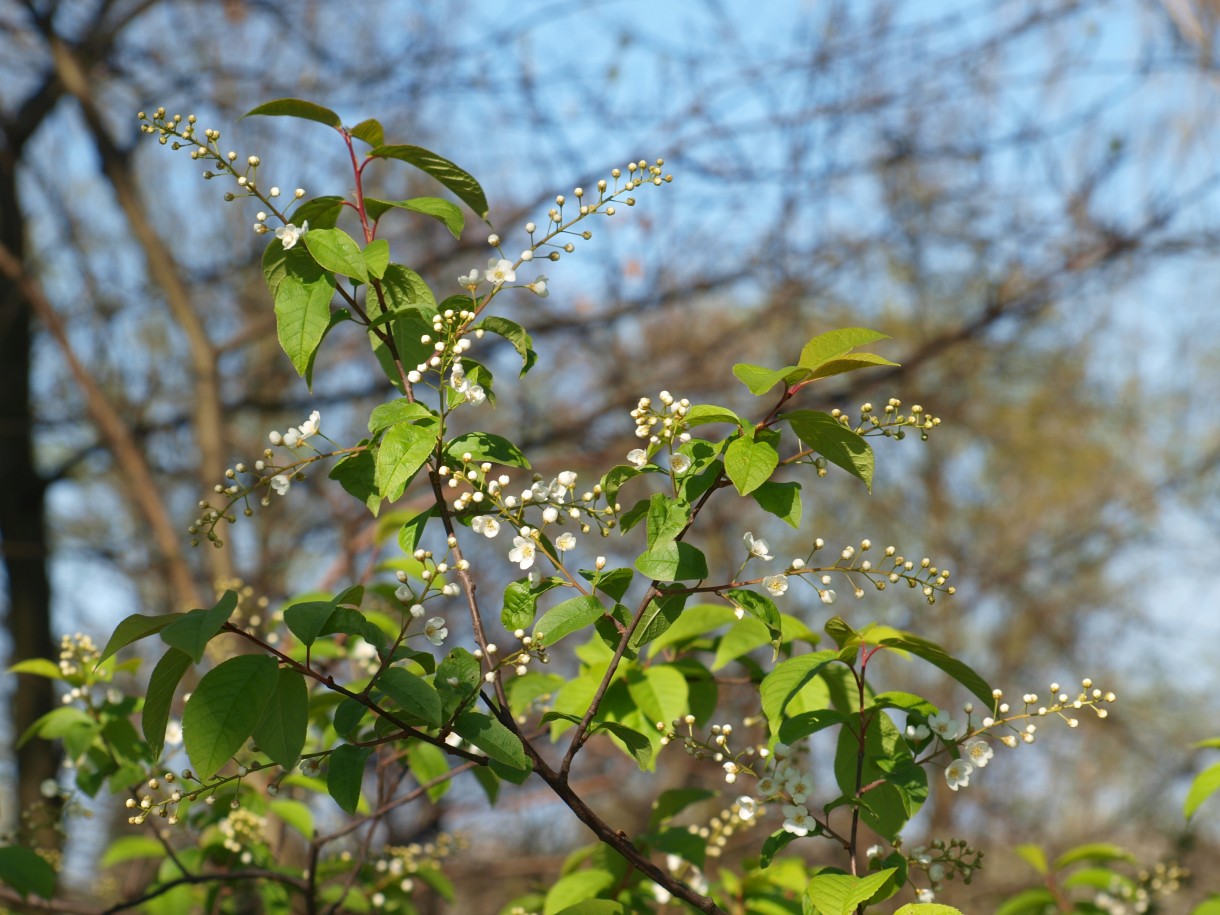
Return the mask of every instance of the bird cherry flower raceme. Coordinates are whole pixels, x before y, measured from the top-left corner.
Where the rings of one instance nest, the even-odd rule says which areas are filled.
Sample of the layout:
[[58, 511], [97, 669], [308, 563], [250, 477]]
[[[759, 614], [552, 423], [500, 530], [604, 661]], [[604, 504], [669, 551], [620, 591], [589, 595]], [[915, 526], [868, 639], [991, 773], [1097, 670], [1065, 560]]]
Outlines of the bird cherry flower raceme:
[[291, 223], [280, 227], [275, 230], [276, 238], [280, 240], [285, 250], [293, 248], [298, 240], [308, 232], [308, 221], [306, 220], [299, 228]]
[[751, 532], [746, 532], [743, 538], [750, 556], [765, 560], [770, 560], [774, 557], [768, 552], [768, 546], [765, 540], [761, 539], [755, 539]]
[[515, 282], [516, 278], [512, 262], [506, 259], [491, 258], [488, 262], [488, 267], [484, 273], [485, 279], [494, 285], [499, 286], [505, 283]]
[[968, 786], [970, 777], [974, 767], [964, 759], [958, 759], [951, 762], [947, 767], [945, 771], [946, 782], [951, 790], [956, 791], [960, 788]]

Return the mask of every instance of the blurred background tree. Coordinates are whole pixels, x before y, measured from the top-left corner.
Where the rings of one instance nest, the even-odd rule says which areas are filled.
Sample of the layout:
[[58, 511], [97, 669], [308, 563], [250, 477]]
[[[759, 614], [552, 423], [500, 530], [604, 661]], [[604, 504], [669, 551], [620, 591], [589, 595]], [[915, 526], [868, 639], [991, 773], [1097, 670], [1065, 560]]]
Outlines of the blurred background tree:
[[[226, 466], [258, 456], [268, 433], [319, 409], [332, 438], [357, 437], [351, 420], [388, 391], [354, 356], [366, 345], [352, 334], [311, 397], [277, 349], [248, 206], [222, 206], [186, 160], [140, 146], [133, 114], [142, 107], [191, 112], [262, 163], [263, 182], [327, 194], [341, 148], [318, 126], [234, 121], [261, 100], [310, 97], [354, 120], [377, 115], [397, 140], [432, 147], [477, 175], [493, 201], [491, 220], [511, 252], [554, 195], [631, 158], [665, 156], [676, 185], [554, 266], [548, 299], [521, 294], [517, 319], [532, 331], [543, 360], [528, 392], [499, 372], [496, 423], [535, 454], [545, 448], [544, 476], [569, 467], [588, 481], [634, 446], [626, 410], [658, 390], [750, 411], [728, 367], [834, 326], [874, 326], [895, 338], [886, 354], [903, 365], [829, 390], [823, 406], [849, 409], [899, 396], [945, 418], [931, 446], [884, 448], [873, 496], [837, 472], [805, 494], [818, 534], [836, 549], [866, 536], [952, 568], [959, 596], [929, 608], [917, 595], [868, 595], [859, 610], [841, 588], [839, 612], [908, 625], [962, 653], [1012, 696], [1088, 675], [1114, 684], [1124, 705], [1107, 725], [1003, 759], [953, 804], [930, 803], [925, 829], [1003, 843], [1120, 838], [1160, 855], [1192, 844], [1171, 801], [1190, 767], [1189, 742], [1209, 734], [1219, 617], [1204, 574], [1214, 560], [1220, 414], [1207, 390], [1218, 352], [1212, 327], [1220, 174], [1216, 161], [1215, 8], [1202, 0], [1041, 0], [729, 4], [427, 2], [396, 0], [360, 5], [265, 0], [1, 0], [0, 18], [0, 518], [10, 659], [56, 655], [59, 632], [105, 633], [122, 614], [186, 609], [240, 580], [247, 615], [266, 614], [291, 594], [365, 576], [396, 546], [360, 508], [308, 489], [236, 526], [226, 550], [189, 550], [185, 527]], [[441, 228], [401, 222], [390, 243], [443, 296], [491, 252], [476, 220], [456, 250]], [[553, 872], [564, 839], [525, 797], [500, 814], [520, 879]], [[35, 741], [11, 755], [16, 795], [0, 804], [11, 830], [59, 764]], [[792, 556], [808, 548], [726, 501], [720, 507], [721, 557], [751, 528]], [[26, 676], [11, 684], [13, 738], [57, 701], [45, 680]], [[390, 824], [404, 836], [471, 818], [457, 798], [448, 809]], [[826, 608], [793, 593], [786, 608], [819, 629]], [[674, 755], [663, 762], [673, 783], [710, 777]], [[1006, 876], [1000, 868], [974, 889], [979, 907], [996, 898]], [[617, 785], [618, 759], [584, 772], [589, 784]], [[434, 192], [387, 176], [382, 198]], [[494, 856], [496, 836], [479, 835], [479, 847]]]

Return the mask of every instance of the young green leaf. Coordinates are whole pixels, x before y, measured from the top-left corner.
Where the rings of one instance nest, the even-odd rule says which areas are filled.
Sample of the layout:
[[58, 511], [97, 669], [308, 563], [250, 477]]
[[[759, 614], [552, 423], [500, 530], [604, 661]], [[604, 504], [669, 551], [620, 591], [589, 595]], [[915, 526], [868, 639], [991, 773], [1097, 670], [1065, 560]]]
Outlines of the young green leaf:
[[64, 673], [55, 662], [44, 658], [34, 658], [19, 662], [8, 669], [7, 674], [24, 674], [44, 677], [50, 679], [64, 679]]
[[342, 121], [336, 112], [315, 103], [295, 98], [283, 98], [264, 103], [252, 109], [242, 116], [242, 119], [253, 116], [285, 116], [317, 122], [338, 129], [342, 127]]
[[[151, 635], [156, 634], [183, 617], [185, 613], [172, 613], [158, 616], [145, 616], [135, 613], [120, 622], [111, 636], [98, 660], [98, 666], [126, 646]], [[14, 668], [9, 672], [22, 672]]]
[[496, 316], [487, 316], [474, 329], [483, 329], [501, 336], [511, 344], [522, 359], [522, 368], [519, 375], [523, 377], [535, 364], [537, 357], [532, 345], [532, 338], [522, 326], [508, 319]]
[[693, 428], [701, 425], [719, 423], [725, 423], [744, 428], [745, 424], [738, 415], [728, 408], [714, 405], [695, 404], [691, 406], [684, 418], [684, 422], [687, 428]]
[[894, 871], [890, 869], [883, 869], [862, 877], [840, 874], [819, 874], [813, 877], [806, 888], [805, 895], [822, 915], [851, 915], [878, 891]]
[[450, 190], [480, 217], [485, 219], [490, 209], [482, 188], [472, 176], [452, 162], [426, 149], [411, 145], [388, 145], [377, 147], [369, 153], [370, 157], [396, 159], [411, 165], [428, 174]]
[[760, 695], [764, 714], [771, 723], [773, 728], [777, 727], [790, 700], [811, 680], [838, 657], [838, 653], [829, 649], [795, 657], [779, 663], [763, 680], [760, 686]]
[[336, 327], [341, 324], [352, 320], [350, 311], [345, 308], [337, 308], [331, 312], [326, 328], [322, 331], [322, 336], [310, 354], [303, 376], [308, 388], [312, 393], [312, 384], [317, 355], [328, 334]]
[[937, 667], [969, 690], [982, 701], [985, 707], [990, 707], [994, 701], [992, 688], [980, 675], [963, 662], [951, 656], [941, 647], [929, 641], [909, 633], [902, 636], [882, 639], [879, 643], [885, 647], [906, 650]]
[[680, 534], [689, 522], [690, 506], [681, 504], [664, 493], [655, 493], [649, 500], [646, 518], [647, 522], [647, 543], [651, 547], [671, 541]]
[[454, 732], [484, 752], [490, 759], [495, 760], [513, 769], [530, 771], [530, 764], [520, 740], [499, 721], [484, 714], [476, 712], [465, 712], [458, 716], [453, 725]]
[[170, 648], [154, 667], [148, 683], [141, 719], [142, 730], [154, 762], [160, 758], [174, 694], [183, 676], [192, 663], [192, 657], [178, 648]]
[[357, 747], [345, 744], [337, 747], [330, 753], [327, 777], [327, 790], [341, 809], [348, 814], [355, 814], [359, 805], [365, 766], [371, 752], [370, 747]]
[[333, 601], [303, 601], [292, 605], [284, 610], [284, 621], [288, 628], [307, 648], [313, 645], [322, 632], [337, 606]]
[[782, 415], [802, 442], [831, 462], [860, 479], [871, 491], [875, 462], [871, 446], [861, 435], [843, 426], [831, 415], [817, 411], [801, 410]]
[[302, 674], [292, 668], [280, 668], [274, 689], [267, 702], [262, 719], [252, 732], [255, 743], [271, 760], [287, 769], [299, 759], [306, 738], [309, 710], [308, 688]]
[[376, 460], [373, 452], [367, 449], [353, 453], [337, 462], [328, 474], [328, 478], [338, 481], [344, 490], [357, 499], [365, 504], [375, 518], [379, 512], [382, 498], [376, 484]]
[[735, 606], [740, 608], [766, 626], [772, 642], [778, 643], [781, 638], [781, 623], [779, 611], [774, 602], [767, 596], [745, 589], [731, 589], [724, 594]]
[[583, 595], [566, 600], [547, 611], [537, 621], [534, 627], [534, 638], [541, 641], [548, 647], [553, 645], [563, 638], [591, 624], [606, 612], [605, 607], [598, 598], [592, 595]]
[[565, 913], [576, 915], [604, 915], [605, 910], [587, 909], [582, 905], [587, 901], [592, 901], [598, 894], [609, 890], [615, 884], [615, 876], [608, 871], [600, 869], [585, 869], [576, 871], [560, 878], [547, 893], [543, 908], [543, 915], [561, 915]]
[[370, 434], [374, 434], [399, 423], [408, 422], [414, 422], [424, 419], [435, 421], [435, 414], [421, 403], [404, 398], [400, 398], [377, 405], [371, 412], [368, 424]]
[[384, 145], [384, 129], [377, 119], [366, 119], [350, 129], [350, 135], [373, 147]]
[[362, 251], [363, 260], [369, 276], [376, 279], [381, 279], [389, 265], [390, 257], [390, 249], [388, 241], [381, 239], [376, 239], [368, 244]]
[[367, 283], [369, 278], [368, 269], [361, 248], [352, 237], [338, 227], [329, 229], [312, 229], [303, 236], [303, 240], [311, 255], [325, 270]]
[[433, 680], [434, 686], [441, 698], [442, 711], [441, 720], [445, 722], [449, 721], [460, 707], [476, 694], [483, 682], [480, 662], [466, 649], [458, 647], [453, 649], [439, 665]]
[[749, 494], [767, 482], [778, 465], [779, 459], [778, 450], [779, 434], [771, 430], [760, 429], [751, 436], [743, 434], [728, 445], [724, 461], [725, 471], [741, 495]]
[[802, 376], [809, 373], [803, 372], [798, 366], [787, 366], [781, 369], [773, 370], [753, 364], [740, 363], [733, 366], [733, 373], [756, 397], [765, 394], [780, 382], [790, 383], [789, 376]]
[[220, 630], [236, 608], [238, 595], [232, 591], [226, 591], [213, 607], [207, 610], [201, 609], [192, 610], [178, 618], [170, 625], [161, 630], [161, 639], [167, 645], [178, 648], [190, 655], [196, 664], [201, 662], [208, 643]]
[[385, 500], [392, 502], [397, 500], [418, 471], [432, 454], [438, 441], [439, 423], [432, 421], [426, 423], [399, 423], [392, 426], [385, 432], [378, 447], [375, 463], [375, 484]]
[[333, 278], [324, 274], [315, 281], [307, 284], [292, 276], [286, 276], [278, 285], [274, 294], [274, 304], [279, 342], [300, 375], [304, 375], [330, 324], [331, 316], [330, 303], [335, 291]]
[[688, 714], [689, 690], [684, 676], [671, 665], [653, 665], [643, 669], [633, 668], [629, 670], [626, 679], [629, 695], [644, 719], [650, 726], [659, 723], [667, 724]]
[[430, 197], [420, 197], [397, 201], [387, 201], [366, 197], [365, 202], [367, 213], [375, 222], [391, 209], [398, 208], [428, 216], [441, 222], [448, 229], [455, 239], [460, 238], [464, 225], [464, 217], [461, 209], [451, 202], [442, 198]]
[[186, 705], [183, 717], [183, 736], [187, 754], [198, 777], [205, 780], [217, 772], [249, 739], [260, 719], [278, 680], [278, 666], [275, 660], [265, 655], [240, 655], [225, 661], [204, 675]]
[[709, 574], [706, 559], [703, 553], [691, 545], [681, 541], [668, 541], [650, 549], [637, 558], [634, 567], [640, 572], [655, 581], [680, 581], [705, 579]]
[[888, 335], [864, 328], [845, 328], [830, 331], [812, 338], [803, 348], [798, 361], [800, 367], [816, 370], [827, 363], [848, 353], [855, 348], [878, 340], [889, 339]]
[[785, 847], [799, 837], [795, 834], [784, 830], [780, 830], [770, 835], [763, 843], [760, 855], [759, 866], [764, 869], [769, 867], [775, 855]]
[[1203, 803], [1220, 789], [1220, 763], [1216, 763], [1199, 773], [1192, 781], [1183, 806], [1183, 813], [1187, 821], [1191, 819]]
[[[460, 464], [464, 454], [470, 453], [472, 462], [486, 462], [529, 469], [530, 465], [524, 454], [509, 440], [496, 434], [484, 432], [471, 432], [454, 438], [445, 446], [445, 454], [451, 465]], [[470, 378], [469, 368], [467, 374]]]
[[436, 689], [426, 681], [402, 667], [390, 667], [384, 671], [376, 681], [377, 688], [411, 716], [423, 721], [430, 727], [439, 727], [442, 723], [442, 707], [441, 698]]
[[405, 555], [412, 555], [418, 546], [428, 522], [434, 515], [436, 506], [431, 506], [423, 511], [413, 516], [401, 526], [397, 538], [398, 543]]

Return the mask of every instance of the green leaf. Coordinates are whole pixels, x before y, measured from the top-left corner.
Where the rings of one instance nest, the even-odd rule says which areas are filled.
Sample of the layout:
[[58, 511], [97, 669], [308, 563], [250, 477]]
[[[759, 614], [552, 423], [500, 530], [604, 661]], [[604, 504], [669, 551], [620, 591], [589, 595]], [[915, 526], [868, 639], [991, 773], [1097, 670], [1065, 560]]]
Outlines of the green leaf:
[[621, 903], [605, 899], [588, 899], [563, 909], [555, 915], [631, 915]]
[[374, 434], [400, 423], [408, 423], [426, 419], [430, 421], [435, 421], [436, 415], [421, 403], [412, 401], [404, 397], [380, 404], [373, 409], [370, 415], [368, 426], [370, 434]]
[[951, 656], [942, 648], [934, 643], [911, 634], [901, 636], [881, 639], [879, 644], [888, 648], [896, 648], [908, 651], [940, 669], [969, 690], [982, 701], [985, 707], [990, 707], [994, 701], [993, 690], [984, 679], [965, 663]]
[[442, 708], [441, 699], [436, 689], [421, 678], [403, 668], [397, 667], [390, 667], [383, 672], [376, 682], [377, 687], [409, 714], [423, 721], [430, 727], [439, 727], [442, 722]]
[[1220, 763], [1216, 763], [1200, 773], [1193, 779], [1183, 806], [1184, 817], [1188, 820], [1192, 818], [1202, 804], [1220, 789]]
[[524, 629], [534, 622], [538, 598], [559, 584], [558, 580], [548, 578], [543, 580], [535, 587], [531, 587], [527, 579], [510, 582], [505, 590], [501, 615], [502, 623], [507, 630], [512, 631], [519, 628]]
[[433, 197], [420, 197], [397, 201], [387, 201], [366, 197], [365, 203], [368, 214], [374, 220], [378, 220], [391, 209], [398, 208], [428, 216], [441, 222], [448, 229], [455, 239], [459, 239], [464, 226], [464, 216], [459, 207], [445, 199]]
[[33, 894], [49, 900], [54, 894], [56, 877], [53, 867], [43, 858], [30, 849], [20, 846], [12, 846], [0, 847], [0, 880], [7, 884], [23, 896]]
[[389, 145], [376, 148], [368, 154], [372, 157], [396, 159], [407, 163], [430, 175], [451, 191], [480, 217], [485, 219], [490, 210], [482, 188], [472, 176], [450, 161], [428, 150], [412, 145]]
[[793, 744], [828, 727], [847, 724], [852, 720], [848, 715], [833, 709], [821, 709], [796, 715], [783, 721], [779, 729], [779, 739], [784, 743]]
[[242, 118], [254, 116], [285, 116], [318, 122], [337, 129], [341, 128], [343, 122], [334, 111], [312, 102], [294, 98], [284, 98], [264, 103], [248, 111]]
[[191, 610], [168, 626], [161, 630], [162, 641], [169, 646], [178, 648], [190, 655], [196, 664], [201, 662], [208, 643], [220, 630], [236, 608], [237, 596], [234, 591], [227, 591], [212, 608], [207, 610], [199, 609]]
[[360, 140], [375, 148], [384, 144], [384, 133], [382, 125], [375, 119], [366, 119], [350, 129], [350, 135]]
[[823, 412], [808, 410], [801, 410], [781, 415], [805, 445], [823, 456], [829, 461], [860, 479], [871, 493], [875, 462], [871, 446], [861, 435], [843, 426], [833, 417]]
[[[947, 905], [936, 903], [911, 903], [903, 906], [893, 914], [896, 915], [965, 915], [958, 909]], [[1054, 904], [1054, 897], [1046, 890], [1034, 890], [1035, 893], [1045, 897], [1045, 903]], [[1028, 910], [1031, 914], [1035, 912], [1042, 912], [1042, 907]], [[1002, 910], [997, 910], [995, 915], [1003, 915]]]
[[825, 364], [847, 354], [854, 348], [883, 339], [889, 339], [888, 335], [864, 328], [845, 328], [830, 331], [814, 337], [803, 347], [798, 363], [800, 367], [816, 370]]
[[435, 515], [435, 506], [430, 506], [412, 517], [402, 525], [398, 532], [397, 539], [399, 546], [406, 555], [411, 555], [418, 548], [428, 521]]
[[641, 771], [646, 771], [652, 763], [653, 751], [653, 746], [648, 736], [635, 729], [621, 723], [612, 721], [605, 721], [595, 724], [593, 730], [608, 732], [621, 741], [627, 751], [636, 761]]
[[314, 819], [313, 814], [309, 806], [303, 802], [291, 799], [278, 798], [270, 801], [269, 806], [270, 811], [282, 821], [296, 830], [307, 839], [312, 839], [314, 834]]
[[655, 493], [649, 500], [646, 517], [647, 541], [650, 548], [675, 539], [685, 528], [689, 522], [689, 506], [680, 503], [664, 493]]
[[760, 507], [794, 527], [799, 529], [802, 515], [801, 485], [796, 482], [779, 482], [768, 479], [750, 494]]
[[654, 830], [686, 808], [692, 805], [717, 796], [716, 792], [707, 789], [691, 788], [677, 788], [664, 791], [653, 801], [649, 822], [649, 829]]
[[[562, 912], [569, 912], [578, 904], [610, 889], [616, 882], [614, 875], [608, 871], [599, 869], [584, 869], [568, 874], [557, 881], [546, 894], [542, 915], [558, 915]], [[571, 914], [583, 913], [582, 908]], [[589, 910], [590, 915], [595, 910]]]
[[344, 812], [354, 815], [359, 805], [365, 766], [371, 752], [370, 747], [359, 747], [346, 744], [337, 747], [330, 753], [327, 777], [327, 788], [330, 795]]
[[838, 653], [830, 649], [791, 658], [780, 663], [763, 680], [760, 686], [760, 695], [764, 714], [774, 727], [779, 722], [790, 700], [829, 664], [838, 659]]
[[600, 571], [592, 570], [580, 570], [580, 575], [588, 581], [594, 584], [597, 590], [601, 591], [616, 601], [620, 601], [629, 588], [634, 576], [632, 570], [627, 567]]
[[597, 596], [583, 595], [566, 600], [547, 611], [534, 625], [534, 638], [541, 641], [549, 648], [561, 639], [593, 623], [607, 611]]
[[151, 859], [163, 859], [166, 855], [166, 850], [163, 844], [153, 837], [144, 835], [128, 835], [119, 837], [112, 842], [98, 862], [100, 868], [104, 869], [134, 860]]
[[339, 308], [332, 311], [326, 327], [323, 331], [321, 339], [311, 353], [303, 376], [308, 388], [312, 393], [313, 377], [317, 355], [327, 335], [338, 325], [352, 320], [350, 311], [345, 308]]
[[760, 855], [759, 867], [764, 869], [768, 867], [776, 854], [793, 841], [800, 837], [783, 829], [772, 834], [764, 841]]
[[522, 368], [520, 372], [520, 376], [527, 374], [536, 362], [537, 354], [533, 349], [532, 338], [522, 326], [508, 319], [496, 316], [488, 316], [473, 329], [481, 328], [501, 336], [511, 344], [522, 359]]
[[806, 382], [874, 366], [895, 366], [899, 364], [874, 354], [866, 353], [848, 355], [828, 362], [812, 372], [806, 380]]
[[450, 720], [458, 708], [477, 692], [483, 683], [481, 667], [479, 661], [466, 649], [458, 647], [453, 649], [438, 666], [433, 682], [434, 686], [441, 698], [443, 722]]
[[[420, 741], [416, 741], [411, 744], [408, 760], [408, 767], [418, 784], [422, 786], [443, 776], [449, 771], [448, 758], [444, 752], [434, 745]], [[452, 784], [452, 780], [446, 780], [436, 784], [426, 790], [429, 799], [434, 803], [446, 794]]]
[[[299, 375], [304, 375], [329, 327], [331, 319], [330, 304], [335, 292], [334, 279], [324, 274], [315, 281], [307, 284], [292, 276], [285, 276], [274, 291], [274, 303], [277, 325], [277, 335], [281, 346], [292, 362]], [[306, 237], [310, 237], [315, 233], [311, 231]]]
[[1117, 845], [1110, 843], [1097, 842], [1080, 845], [1066, 851], [1056, 859], [1053, 865], [1053, 870], [1060, 870], [1084, 861], [1103, 864], [1115, 861], [1134, 863], [1136, 859], [1134, 855]]
[[779, 434], [770, 430], [758, 430], [753, 438], [743, 435], [729, 444], [724, 461], [725, 471], [741, 495], [749, 494], [767, 482], [778, 465], [779, 459], [778, 450]]
[[305, 742], [309, 715], [309, 697], [307, 685], [302, 674], [294, 669], [286, 667], [279, 670], [274, 690], [268, 700], [261, 720], [251, 733], [260, 750], [274, 762], [287, 769], [294, 765], [299, 758]]
[[633, 565], [638, 571], [655, 581], [703, 580], [709, 575], [705, 556], [698, 549], [684, 542], [669, 541], [658, 545], [641, 555]]
[[305, 647], [311, 647], [322, 632], [337, 606], [333, 601], [304, 601], [292, 605], [284, 610], [283, 617], [288, 628]]
[[48, 740], [52, 740], [62, 738], [79, 728], [92, 735], [100, 729], [96, 721], [82, 710], [74, 706], [61, 706], [46, 713], [29, 726], [17, 741], [17, 748], [23, 746], [35, 736]]
[[669, 665], [653, 665], [642, 670], [635, 668], [629, 670], [626, 679], [628, 691], [646, 725], [651, 726], [659, 722], [669, 726], [671, 722], [684, 716], [688, 711], [689, 690], [685, 677], [678, 671]]
[[529, 469], [530, 465], [524, 454], [511, 442], [502, 436], [485, 432], [471, 432], [454, 438], [445, 446], [445, 453], [452, 467], [460, 464], [463, 454], [470, 453], [472, 462], [489, 462], [503, 465]]
[[[302, 225], [307, 221], [312, 229], [334, 228], [343, 209], [345, 198], [332, 195], [309, 199], [293, 210], [292, 218], [295, 225]], [[312, 267], [311, 276], [319, 275], [321, 270], [305, 248], [289, 248], [289, 255], [298, 254], [303, 262], [308, 262]]]
[[[1049, 890], [1043, 887], [1037, 887], [1025, 890], [1008, 899], [996, 908], [995, 915], [1044, 915], [1049, 906], [1052, 910], [1057, 906], [1058, 900]], [[904, 906], [909, 912], [900, 911], [894, 915], [927, 915], [927, 913], [918, 910], [913, 906]]]
[[782, 635], [780, 614], [776, 605], [769, 597], [746, 589], [731, 589], [724, 594], [733, 604], [764, 624], [767, 628], [770, 638], [777, 647]]
[[753, 364], [740, 363], [733, 366], [733, 374], [756, 396], [760, 396], [766, 393], [778, 383], [786, 381], [788, 375], [798, 370], [797, 366], [787, 366], [778, 370], [773, 370]]
[[693, 428], [701, 425], [719, 423], [726, 423], [742, 427], [746, 425], [735, 412], [723, 406], [697, 404], [690, 407], [683, 420], [687, 428]]
[[369, 278], [367, 266], [362, 252], [357, 242], [343, 230], [336, 228], [327, 229], [311, 229], [302, 238], [308, 250], [318, 264], [328, 271], [367, 283]]
[[877, 871], [863, 877], [857, 877], [845, 874], [821, 874], [814, 876], [806, 887], [805, 895], [823, 915], [852, 915], [856, 908], [869, 900], [881, 887], [895, 870], [891, 868]]
[[377, 239], [367, 244], [363, 251], [362, 256], [368, 273], [372, 278], [380, 279], [388, 267], [390, 259], [390, 249], [388, 241], [381, 239]]
[[349, 455], [336, 463], [328, 474], [328, 478], [339, 482], [343, 489], [358, 500], [364, 503], [375, 518], [378, 514], [382, 500], [381, 494], [376, 485], [376, 460], [372, 451], [364, 450]]
[[475, 712], [464, 712], [455, 719], [453, 728], [454, 732], [484, 752], [489, 758], [500, 762], [513, 769], [525, 770], [527, 775], [531, 768], [527, 756], [519, 738], [498, 721], [484, 714]]
[[431, 421], [426, 424], [400, 423], [393, 425], [385, 432], [378, 447], [375, 462], [375, 484], [385, 500], [392, 502], [400, 498], [407, 485], [432, 454], [438, 441], [439, 423]]
[[629, 642], [629, 648], [636, 649], [659, 638], [669, 631], [672, 625], [682, 617], [688, 595], [683, 593], [677, 594], [663, 594], [649, 601], [640, 623], [636, 628]]
[[265, 707], [278, 679], [278, 666], [275, 660], [265, 655], [241, 655], [225, 661], [204, 675], [186, 705], [183, 717], [183, 732], [186, 751], [198, 777], [203, 780], [210, 778], [243, 746], [260, 720]]
[[39, 676], [57, 680], [64, 679], [64, 674], [56, 663], [48, 659], [40, 658], [34, 658], [19, 662], [8, 669], [8, 674], [23, 674]]
[[192, 663], [192, 657], [178, 648], [170, 648], [154, 667], [148, 683], [141, 719], [142, 730], [154, 761], [160, 758], [173, 699], [180, 681]]
[[[145, 616], [137, 614], [129, 616], [119, 623], [106, 645], [98, 661], [97, 667], [124, 647], [148, 636], [157, 633], [184, 616], [183, 612], [155, 616]], [[9, 672], [22, 672], [14, 668]]]

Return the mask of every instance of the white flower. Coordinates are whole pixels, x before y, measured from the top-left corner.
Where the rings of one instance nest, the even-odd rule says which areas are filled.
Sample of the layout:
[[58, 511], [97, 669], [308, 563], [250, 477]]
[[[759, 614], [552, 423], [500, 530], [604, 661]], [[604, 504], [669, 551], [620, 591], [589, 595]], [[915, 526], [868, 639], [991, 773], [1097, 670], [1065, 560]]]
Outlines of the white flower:
[[270, 486], [278, 495], [282, 496], [286, 494], [290, 487], [291, 481], [289, 476], [284, 474], [278, 474], [270, 479]]
[[835, 602], [837, 595], [835, 591], [831, 589], [819, 589], [819, 598], [824, 604], [831, 605]]
[[484, 402], [486, 398], [485, 392], [481, 385], [474, 384], [469, 386], [465, 392], [467, 402], [474, 406], [478, 406]]
[[917, 900], [921, 903], [931, 903], [935, 900], [935, 895], [932, 889], [928, 888], [921, 888], [917, 890]]
[[748, 550], [750, 556], [770, 561], [773, 557], [768, 551], [768, 546], [765, 540], [754, 538], [751, 532], [746, 532], [743, 538]]
[[929, 717], [927, 722], [929, 729], [947, 743], [958, 740], [964, 732], [964, 725], [953, 719], [947, 711], [941, 711]]
[[965, 758], [976, 768], [983, 768], [993, 758], [994, 752], [989, 743], [983, 739], [975, 738], [965, 742], [962, 747], [962, 752]]
[[773, 596], [779, 596], [784, 594], [788, 588], [787, 577], [781, 573], [764, 578], [762, 583], [765, 589]]
[[884, 853], [884, 849], [880, 844], [876, 844], [869, 847], [866, 851], [866, 857], [871, 860], [881, 857]]
[[545, 523], [550, 524], [554, 523], [558, 518], [559, 514], [557, 508], [553, 506], [548, 506], [543, 512], [542, 516]]
[[646, 452], [642, 449], [632, 449], [627, 455], [626, 458], [630, 463], [639, 468], [643, 468], [648, 462], [648, 458]]
[[574, 534], [570, 532], [565, 532], [558, 537], [555, 541], [555, 545], [558, 550], [562, 552], [573, 550], [576, 544], [576, 539]]
[[268, 435], [268, 439], [272, 445], [278, 446], [282, 444], [283, 440], [282, 434], [275, 430], [272, 430]]
[[777, 742], [772, 750], [772, 757], [777, 761], [783, 761], [793, 756], [793, 749], [788, 745], [781, 742]]
[[305, 221], [300, 228], [291, 223], [276, 229], [275, 234], [277, 238], [281, 241], [282, 245], [285, 250], [290, 249], [296, 244], [299, 239], [307, 233], [308, 229], [308, 221]]
[[546, 298], [549, 294], [548, 287], [548, 278], [544, 275], [540, 275], [531, 283], [527, 287], [534, 293], [540, 297]]
[[460, 275], [458, 278], [459, 285], [466, 288], [475, 288], [480, 284], [481, 280], [479, 268], [475, 266], [468, 275]]
[[566, 489], [571, 488], [575, 483], [577, 479], [577, 474], [572, 471], [561, 471], [557, 477], [557, 483], [562, 487]]
[[809, 773], [794, 770], [785, 781], [785, 787], [795, 804], [804, 804], [807, 797], [813, 790], [813, 776]]
[[421, 603], [414, 603], [409, 609], [409, 613], [413, 619], [419, 619], [424, 615], [425, 609]]
[[319, 431], [320, 421], [320, 412], [316, 410], [311, 413], [308, 420], [298, 427], [299, 435], [299, 440], [303, 440], [315, 434]]
[[798, 836], [807, 836], [813, 824], [808, 810], [802, 805], [783, 805], [782, 809], [785, 816], [782, 829]]
[[414, 594], [411, 588], [405, 584], [401, 584], [395, 591], [395, 597], [401, 602], [406, 603], [414, 599]]
[[670, 464], [672, 470], [675, 475], [681, 475], [685, 473], [690, 469], [691, 463], [690, 458], [680, 453], [676, 453], [671, 456]]
[[181, 722], [176, 719], [170, 719], [167, 724], [165, 736], [165, 744], [168, 746], [176, 746], [181, 745], [183, 738], [183, 732]]
[[527, 577], [528, 583], [530, 588], [536, 588], [540, 583], [542, 579], [542, 574], [540, 570], [536, 569], [532, 569], [528, 572]]
[[471, 524], [472, 530], [483, 535], [489, 539], [493, 538], [498, 534], [500, 527], [499, 521], [493, 517], [482, 515], [473, 517]]
[[778, 786], [775, 778], [768, 776], [759, 779], [756, 785], [756, 791], [759, 796], [765, 799], [775, 796], [778, 792]]
[[945, 770], [946, 782], [951, 790], [956, 791], [961, 787], [966, 787], [969, 783], [969, 779], [974, 767], [964, 759], [957, 759], [950, 763]]
[[742, 796], [737, 799], [738, 815], [742, 820], [751, 820], [755, 814], [757, 807], [755, 799], [749, 796]]
[[40, 793], [43, 797], [48, 799], [57, 797], [60, 792], [60, 787], [58, 781], [52, 778], [49, 778], [42, 781], [40, 785]]
[[491, 258], [488, 262], [488, 267], [484, 274], [487, 281], [497, 286], [507, 283], [515, 282], [515, 273], [511, 260]]
[[924, 724], [918, 725], [908, 725], [906, 729], [906, 735], [909, 741], [918, 742], [923, 740], [930, 736], [930, 731]]
[[440, 617], [432, 617], [425, 623], [424, 632], [425, 637], [435, 646], [441, 646], [448, 633], [444, 619]]
[[514, 548], [509, 551], [509, 558], [511, 562], [518, 563], [521, 570], [528, 570], [534, 562], [536, 551], [536, 545], [533, 540], [519, 536], [513, 539]]

